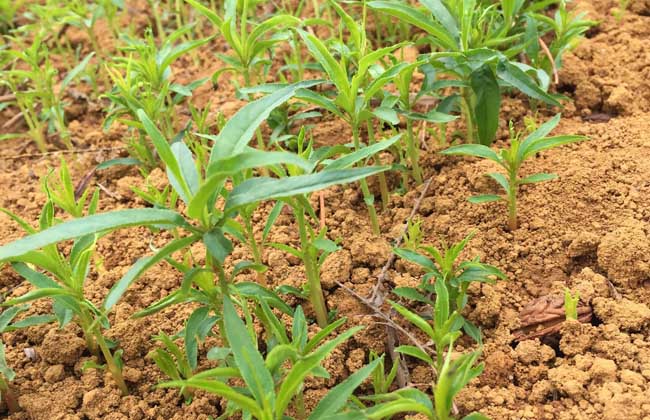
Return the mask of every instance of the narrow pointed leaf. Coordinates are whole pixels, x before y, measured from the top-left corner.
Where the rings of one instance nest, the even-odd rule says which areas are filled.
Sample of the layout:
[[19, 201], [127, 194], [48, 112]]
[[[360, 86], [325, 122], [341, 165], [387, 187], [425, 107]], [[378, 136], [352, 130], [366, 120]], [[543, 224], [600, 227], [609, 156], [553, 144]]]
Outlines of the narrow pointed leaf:
[[94, 215], [62, 223], [45, 230], [0, 247], [0, 261], [7, 261], [31, 251], [39, 249], [49, 245], [87, 235], [133, 226], [164, 225], [187, 226], [186, 222], [181, 215], [171, 210], [155, 209], [127, 209]]

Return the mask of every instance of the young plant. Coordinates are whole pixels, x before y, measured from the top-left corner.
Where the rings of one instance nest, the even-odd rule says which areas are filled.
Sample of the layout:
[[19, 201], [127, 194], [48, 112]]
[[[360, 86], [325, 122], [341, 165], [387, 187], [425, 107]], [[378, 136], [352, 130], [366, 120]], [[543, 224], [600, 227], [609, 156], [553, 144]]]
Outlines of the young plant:
[[570, 289], [565, 288], [564, 293], [564, 305], [565, 309], [566, 319], [577, 320], [578, 316], [577, 307], [580, 299], [578, 291], [575, 295], [576, 296], [572, 296]]
[[113, 89], [105, 95], [112, 103], [103, 126], [108, 129], [115, 120], [119, 121], [138, 130], [137, 138], [129, 141], [128, 148], [130, 154], [149, 170], [159, 165], [159, 161], [137, 115], [138, 110], [143, 110], [149, 119], [156, 122], [166, 137], [171, 139], [176, 136], [178, 123], [178, 105], [190, 97], [195, 89], [204, 83], [207, 79], [200, 79], [186, 85], [173, 82], [172, 64], [186, 53], [206, 43], [210, 39], [205, 39], [176, 43], [182, 36], [192, 29], [190, 25], [175, 31], [158, 47], [151, 31], [146, 31], [144, 40], [123, 37], [126, 45], [122, 50], [130, 55], [126, 57], [116, 57], [113, 62], [106, 67], [114, 84]]
[[289, 39], [291, 34], [286, 29], [297, 25], [301, 21], [296, 17], [285, 14], [277, 14], [260, 23], [252, 22], [248, 15], [255, 8], [250, 0], [225, 0], [225, 14], [222, 18], [214, 11], [195, 0], [185, 0], [197, 11], [209, 19], [225, 39], [235, 55], [216, 54], [227, 65], [219, 70], [212, 75], [212, 81], [216, 84], [220, 75], [227, 71], [243, 75], [245, 87], [250, 87], [263, 80], [264, 68], [270, 67], [271, 62], [270, 58], [265, 58], [264, 54], [271, 53], [276, 45]]
[[2, 54], [8, 56], [11, 61], [11, 67], [0, 75], [0, 84], [7, 86], [15, 96], [15, 103], [19, 108], [23, 118], [28, 127], [28, 132], [41, 152], [46, 152], [47, 146], [46, 129], [49, 134], [58, 134], [63, 142], [70, 150], [73, 146], [65, 120], [64, 105], [64, 95], [68, 86], [84, 69], [95, 53], [91, 53], [69, 72], [59, 84], [57, 77], [58, 73], [51, 62], [47, 45], [44, 41], [44, 33], [38, 32], [33, 39], [31, 45], [22, 45], [23, 41], [18, 37], [11, 38], [16, 44], [15, 48], [2, 51]]
[[400, 287], [393, 290], [396, 295], [434, 306], [431, 295], [437, 292], [438, 283], [444, 284], [445, 292], [449, 299], [451, 310], [458, 312], [458, 328], [463, 328], [465, 332], [478, 342], [481, 340], [478, 328], [464, 318], [461, 313], [467, 303], [467, 290], [472, 282], [494, 284], [497, 279], [506, 280], [506, 275], [497, 268], [489, 264], [481, 263], [478, 257], [472, 260], [458, 261], [461, 254], [474, 235], [474, 231], [463, 239], [449, 247], [445, 246], [441, 249], [431, 246], [420, 246], [418, 250], [425, 251], [424, 255], [416, 251], [405, 248], [397, 248], [393, 250], [399, 257], [416, 264], [423, 268], [425, 272], [419, 288]]
[[467, 127], [467, 142], [488, 145], [493, 141], [498, 125], [502, 87], [512, 87], [533, 98], [555, 106], [560, 106], [558, 100], [546, 92], [550, 78], [545, 72], [515, 61], [516, 56], [526, 49], [527, 42], [525, 38], [524, 15], [542, 6], [536, 2], [525, 7], [525, 2], [503, 1], [497, 3], [472, 0], [437, 0], [422, 2], [426, 10], [398, 1], [369, 1], [368, 7], [387, 14], [422, 29], [426, 34], [433, 51], [430, 57], [430, 64], [440, 73], [454, 80], [447, 85], [459, 89], [462, 107]]
[[[432, 420], [454, 420], [452, 414], [455, 395], [473, 379], [481, 374], [484, 366], [476, 363], [481, 354], [480, 350], [460, 355], [451, 355], [454, 351], [454, 343], [461, 335], [462, 317], [458, 310], [453, 310], [453, 300], [448, 292], [448, 285], [442, 281], [435, 281], [436, 300], [432, 312], [433, 324], [403, 306], [390, 301], [393, 308], [428, 337], [434, 344], [434, 355], [430, 356], [426, 348], [421, 346], [405, 345], [397, 347], [396, 351], [423, 361], [434, 370], [435, 379], [432, 385], [433, 403], [427, 394], [415, 388], [404, 388], [392, 393], [374, 396], [372, 399], [379, 402], [374, 406], [364, 411], [365, 419], [381, 419], [392, 416], [398, 413], [411, 412], [419, 413]], [[473, 412], [462, 420], [488, 420], [485, 416]]]
[[421, 219], [415, 220], [414, 218], [408, 220], [406, 231], [404, 232], [403, 239], [403, 248], [412, 251], [416, 252], [420, 248], [424, 235], [421, 229], [422, 221]]
[[540, 29], [531, 24], [528, 32], [533, 32], [531, 36], [539, 39], [540, 35], [548, 32], [552, 33], [553, 37], [547, 52], [536, 43], [531, 42], [527, 48], [527, 54], [531, 59], [534, 66], [542, 68], [549, 74], [556, 73], [562, 66], [562, 58], [565, 53], [570, 51], [575, 48], [582, 38], [585, 33], [593, 26], [597, 25], [597, 22], [585, 19], [587, 12], [573, 13], [567, 9], [567, 0], [559, 0], [553, 19], [542, 13], [532, 13], [528, 20], [529, 24], [535, 21], [540, 24]]
[[[232, 293], [232, 278], [225, 273], [224, 262], [233, 249], [232, 237], [245, 243], [241, 226], [236, 219], [240, 209], [262, 201], [292, 198], [335, 185], [353, 182], [384, 171], [388, 167], [346, 168], [334, 170], [313, 171], [313, 164], [294, 154], [285, 152], [264, 152], [247, 147], [252, 135], [273, 109], [290, 99], [298, 89], [310, 87], [319, 82], [303, 82], [282, 88], [271, 94], [245, 106], [227, 122], [217, 137], [211, 154], [208, 167], [200, 172], [187, 146], [181, 140], [170, 144], [142, 110], [138, 116], [163, 162], [171, 185], [185, 205], [183, 215], [175, 209], [129, 209], [88, 216], [60, 224], [33, 234], [0, 248], [0, 261], [20, 261], [33, 255], [40, 255], [39, 249], [55, 250], [57, 243], [77, 237], [79, 242], [99, 233], [104, 234], [117, 229], [132, 226], [146, 226], [172, 230], [174, 239], [151, 256], [140, 259], [113, 287], [105, 299], [101, 313], [106, 312], [116, 304], [132, 282], [148, 269], [164, 259], [183, 271], [187, 277], [178, 294], [166, 305], [182, 302], [186, 299], [204, 299], [191, 287], [196, 283], [207, 298], [200, 302], [209, 306], [216, 315], [221, 316], [223, 299]], [[207, 275], [195, 276], [196, 270], [192, 271], [170, 258], [171, 254], [201, 242], [206, 250], [205, 267], [199, 270], [207, 271]], [[301, 167], [307, 171], [306, 175], [288, 176], [280, 178], [254, 177], [242, 182], [248, 172], [254, 169], [276, 167], [279, 175], [283, 164]], [[319, 322], [327, 324], [327, 312], [319, 314]], [[311, 288], [314, 301], [320, 288], [319, 284]], [[334, 162], [344, 166], [347, 155]], [[227, 181], [234, 187], [230, 190], [226, 188]], [[315, 301], [312, 306], [319, 307], [320, 302]], [[324, 300], [321, 293], [319, 299]]]
[[[393, 106], [397, 112], [404, 116], [406, 120], [406, 155], [411, 166], [411, 175], [418, 185], [423, 181], [422, 171], [419, 164], [420, 154], [420, 146], [419, 139], [415, 132], [414, 125], [417, 121], [426, 121], [431, 123], [443, 125], [457, 118], [445, 112], [441, 112], [442, 105], [424, 114], [413, 111], [416, 103], [424, 95], [431, 95], [438, 89], [445, 87], [446, 81], [436, 81], [435, 71], [431, 65], [425, 62], [417, 62], [401, 68], [395, 75], [393, 81], [397, 89], [398, 96], [386, 95], [384, 102], [395, 101]], [[419, 69], [425, 76], [424, 81], [415, 95], [411, 93], [414, 74]], [[396, 64], [404, 60], [392, 55], [390, 60]]]
[[499, 173], [492, 173], [486, 174], [496, 181], [505, 192], [505, 196], [493, 195], [483, 195], [472, 197], [468, 200], [473, 203], [481, 203], [498, 201], [502, 200], [507, 202], [508, 210], [508, 228], [513, 231], [517, 229], [517, 197], [520, 185], [542, 182], [555, 179], [558, 175], [547, 173], [540, 173], [521, 178], [519, 172], [521, 167], [526, 160], [540, 152], [554, 147], [586, 140], [586, 137], [577, 135], [546, 136], [556, 127], [560, 120], [560, 114], [558, 114], [531, 133], [522, 141], [511, 126], [510, 147], [495, 151], [484, 145], [461, 145], [453, 146], [440, 153], [447, 155], [456, 155], [475, 156], [490, 160], [496, 163], [506, 171], [506, 175]]
[[[152, 338], [156, 341], [160, 342], [162, 347], [154, 350], [149, 355], [154, 361], [160, 370], [172, 380], [177, 381], [189, 379], [196, 372], [198, 361], [198, 344], [205, 340], [213, 326], [217, 321], [217, 317], [208, 314], [210, 308], [206, 306], [196, 309], [187, 320], [183, 329], [179, 335], [183, 335], [184, 346], [180, 347], [175, 343], [173, 338], [162, 332]], [[188, 389], [182, 388], [181, 393], [187, 402], [190, 402], [193, 396], [192, 392]]]
[[[321, 363], [334, 349], [361, 329], [361, 327], [353, 328], [342, 333], [332, 340], [320, 343], [333, 331], [333, 327], [324, 330], [309, 340], [304, 317], [297, 317], [292, 328], [293, 341], [277, 345], [264, 355], [259, 350], [255, 340], [250, 334], [251, 326], [241, 320], [230, 298], [225, 298], [223, 312], [225, 327], [225, 336], [230, 346], [228, 350], [219, 349], [219, 353], [228, 366], [215, 368], [197, 374], [186, 380], [163, 383], [162, 387], [173, 387], [201, 389], [225, 398], [229, 404], [227, 415], [233, 416], [236, 411], [241, 412], [244, 418], [253, 418], [263, 420], [276, 420], [291, 419], [286, 414], [289, 407], [293, 405], [301, 418], [305, 418], [304, 406], [301, 406], [304, 382], [307, 377], [315, 375], [320, 376], [326, 375]], [[345, 413], [346, 403], [352, 393], [378, 364], [378, 360], [361, 369], [330, 391], [319, 403], [308, 418], [312, 420], [328, 418]], [[233, 378], [240, 378], [245, 382], [246, 388], [229, 385], [228, 381]]]
[[[42, 243], [30, 250], [24, 249], [11, 256], [6, 255], [7, 249], [16, 251], [20, 246], [4, 245], [5, 254], [0, 260], [4, 262], [11, 262], [13, 269], [33, 286], [33, 290], [21, 296], [7, 300], [2, 306], [13, 306], [41, 299], [49, 299], [53, 301], [52, 310], [61, 327], [72, 321], [80, 327], [83, 332], [88, 350], [98, 359], [102, 355], [113, 378], [123, 395], [129, 394], [123, 378], [121, 368], [120, 351], [114, 351], [115, 344], [111, 342], [103, 335], [103, 331], [109, 328], [107, 314], [110, 307], [99, 308], [84, 296], [84, 288], [94, 254], [96, 242], [102, 231], [92, 233], [79, 233], [72, 245], [71, 251], [67, 256], [58, 249], [56, 243]], [[47, 180], [43, 183], [48, 199], [40, 215], [38, 231], [30, 226], [29, 223], [7, 210], [2, 210], [15, 221], [34, 238], [46, 236], [53, 231], [66, 231], [66, 223], [60, 223], [55, 217], [55, 205], [61, 204], [64, 210], [72, 209], [74, 217], [82, 217], [73, 220], [73, 224], [85, 218], [80, 212], [88, 202], [85, 219], [92, 218], [96, 210], [100, 194], [96, 189], [89, 201], [87, 192], [79, 198], [75, 198], [75, 190], [68, 173], [67, 166], [62, 165], [56, 185], [51, 191]]]
[[[365, 21], [360, 25], [335, 2], [330, 2], [331, 6], [336, 10], [350, 35], [347, 41], [349, 48], [341, 36], [335, 45], [335, 54], [315, 35], [300, 29], [297, 30], [310, 53], [322, 67], [331, 82], [335, 86], [334, 99], [327, 96], [309, 91], [305, 91], [299, 94], [300, 98], [319, 106], [342, 119], [351, 126], [354, 148], [358, 151], [363, 147], [360, 134], [363, 124], [367, 125], [369, 134], [373, 132], [372, 125], [375, 118], [394, 124], [400, 122], [397, 114], [392, 108], [384, 107], [372, 109], [370, 100], [380, 93], [383, 87], [390, 83], [396, 73], [409, 64], [401, 63], [386, 70], [376, 63], [401, 46], [400, 44], [374, 51], [368, 50], [368, 42], [365, 35]], [[366, 180], [361, 180], [360, 184], [365, 203], [368, 209], [373, 232], [377, 235], [381, 234], [374, 202], [374, 195], [370, 192]], [[384, 178], [380, 180], [383, 206], [388, 206], [389, 194]], [[374, 138], [368, 138], [368, 144], [374, 143]], [[334, 58], [338, 54], [339, 58]]]

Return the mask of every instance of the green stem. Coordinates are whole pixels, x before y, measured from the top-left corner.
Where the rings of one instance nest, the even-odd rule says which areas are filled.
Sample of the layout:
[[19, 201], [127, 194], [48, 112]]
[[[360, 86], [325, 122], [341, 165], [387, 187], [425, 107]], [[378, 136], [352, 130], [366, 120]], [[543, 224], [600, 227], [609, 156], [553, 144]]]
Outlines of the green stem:
[[295, 200], [293, 203], [293, 208], [298, 226], [302, 251], [302, 255], [310, 296], [310, 300], [316, 314], [318, 324], [322, 329], [328, 325], [328, 312], [321, 285], [318, 265], [316, 260], [315, 251], [316, 250], [312, 243], [308, 230], [304, 207]]
[[[376, 210], [374, 206], [374, 196], [370, 192], [366, 179], [359, 180], [359, 182], [365, 202], [369, 212], [370, 222], [371, 220], [372, 230], [374, 235], [379, 236], [380, 234], [380, 229], [378, 221], [377, 216]], [[355, 150], [359, 150], [360, 148], [359, 129], [358, 125], [354, 124], [352, 126], [353, 138]]]
[[419, 163], [419, 149], [416, 143], [415, 138], [413, 131], [413, 123], [411, 119], [407, 118], [406, 122], [407, 126], [407, 152], [412, 168], [412, 173], [413, 177], [418, 185], [422, 183], [422, 174], [421, 169]]
[[[378, 176], [380, 188], [380, 192], [382, 200], [382, 206], [383, 212], [387, 210], [390, 199], [390, 195], [386, 178], [385, 173], [381, 171]], [[370, 119], [367, 124], [368, 134], [368, 144], [371, 145], [375, 143], [374, 128]], [[378, 158], [374, 159], [381, 164]]]
[[475, 131], [475, 127], [474, 114], [472, 110], [472, 101], [471, 97], [472, 93], [468, 88], [462, 88], [462, 99], [461, 104], [465, 118], [466, 123], [467, 127], [467, 143], [471, 144], [475, 142], [476, 135]]
[[518, 186], [517, 179], [516, 175], [511, 175], [510, 177], [508, 193], [508, 226], [510, 231], [516, 230], [518, 226], [517, 213], [517, 194]]
[[0, 393], [5, 403], [10, 414], [15, 413], [21, 411], [21, 408], [15, 395], [9, 386], [4, 376], [0, 373]]
[[121, 368], [117, 365], [109, 348], [103, 336], [99, 330], [96, 330], [94, 334], [95, 335], [95, 339], [106, 361], [109, 370], [114, 380], [120, 389], [123, 396], [129, 395], [129, 392], [123, 377]]

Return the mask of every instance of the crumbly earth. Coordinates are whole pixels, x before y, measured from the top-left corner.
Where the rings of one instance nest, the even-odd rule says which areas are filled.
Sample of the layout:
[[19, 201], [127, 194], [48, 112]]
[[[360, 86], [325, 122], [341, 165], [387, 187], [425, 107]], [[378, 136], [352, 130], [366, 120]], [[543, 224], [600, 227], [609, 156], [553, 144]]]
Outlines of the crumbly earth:
[[[460, 393], [456, 401], [461, 414], [477, 410], [494, 419], [650, 419], [650, 171], [650, 48], [650, 1], [635, 0], [619, 22], [613, 15], [617, 1], [596, 0], [577, 4], [601, 24], [564, 61], [557, 90], [571, 97], [557, 132], [585, 134], [592, 140], [546, 152], [524, 166], [524, 173], [555, 172], [558, 180], [523, 187], [520, 198], [520, 229], [508, 232], [503, 204], [472, 205], [465, 200], [472, 194], [496, 192], [496, 186], [482, 175], [492, 166], [478, 160], [444, 157], [435, 153], [440, 148], [432, 138], [422, 166], [427, 178], [434, 178], [419, 211], [426, 243], [454, 242], [474, 230], [478, 232], [464, 256], [478, 256], [508, 273], [508, 281], [472, 288], [466, 316], [483, 330], [485, 372]], [[124, 352], [125, 376], [132, 394], [123, 398], [103, 370], [81, 368], [90, 358], [77, 328], [46, 325], [2, 335], [9, 363], [17, 373], [13, 388], [24, 411], [7, 417], [13, 420], [92, 419], [205, 419], [223, 413], [224, 404], [216, 397], [200, 392], [190, 405], [184, 404], [175, 390], [156, 389], [154, 385], [165, 378], [146, 355], [155, 347], [150, 338], [161, 331], [172, 334], [179, 330], [193, 308], [178, 306], [144, 319], [131, 319], [132, 314], [173, 291], [180, 283], [181, 275], [165, 262], [146, 273], [115, 307], [108, 336], [118, 341]], [[365, 329], [332, 353], [326, 363], [331, 380], [308, 380], [305, 401], [308, 407], [315, 405], [325, 392], [367, 362], [367, 351], [385, 352], [386, 331], [367, 307], [337, 283], [367, 297], [391, 253], [391, 245], [421, 192], [421, 187], [392, 197], [387, 210], [380, 212], [382, 238], [373, 238], [361, 197], [354, 187], [332, 187], [324, 193], [330, 238], [341, 240], [342, 249], [329, 257], [321, 270], [328, 306], [349, 319], [347, 325], [366, 325]], [[44, 201], [39, 179], [58, 164], [59, 153], [42, 155], [25, 142], [6, 142], [0, 149], [0, 205], [34, 222]], [[513, 342], [512, 331], [518, 327], [518, 311], [529, 301], [542, 295], [562, 292], [568, 286], [594, 307], [594, 320], [590, 325], [566, 321], [557, 340]], [[98, 242], [98, 259], [88, 283], [87, 298], [99, 303], [135, 260], [169, 241], [169, 234], [153, 234], [144, 228], [114, 232]], [[101, 130], [103, 103], [82, 103], [70, 105], [72, 137], [82, 152], [65, 154], [75, 180], [81, 179], [96, 163], [126, 154], [122, 147], [123, 126], [106, 133]], [[144, 183], [134, 169], [118, 167], [97, 173], [92, 182], [102, 187], [101, 211], [144, 206], [129, 188]], [[271, 285], [301, 286], [305, 277], [298, 260], [278, 250], [265, 249], [264, 262], [270, 266], [265, 279]], [[231, 116], [241, 105], [225, 81], [216, 92], [205, 86], [197, 93], [196, 102]], [[209, 47], [198, 55], [207, 65], [196, 67], [190, 58], [176, 66], [176, 76], [185, 81], [208, 75], [218, 66]], [[349, 133], [341, 123], [325, 117], [313, 132], [321, 143], [347, 142]], [[524, 116], [534, 116], [525, 100], [516, 97], [507, 99], [499, 136], [506, 139], [508, 118], [521, 125]], [[299, 236], [289, 214], [280, 216], [269, 240], [296, 246]], [[398, 261], [389, 272], [388, 286], [417, 285], [419, 272], [412, 266]], [[8, 267], [0, 271], [0, 290], [9, 297], [28, 292], [29, 286]], [[431, 370], [409, 359], [410, 381], [424, 390], [432, 379]], [[7, 243], [24, 235], [6, 215], [0, 215], [0, 243]], [[259, 234], [272, 204], [265, 204], [255, 217]], [[245, 248], [237, 247], [229, 264], [251, 257]], [[70, 28], [73, 44], [87, 45], [83, 34]], [[135, 2], [133, 17], [146, 15], [146, 2]], [[46, 313], [50, 304], [37, 301], [29, 313]], [[157, 184], [165, 184], [163, 173], [156, 170], [150, 179]], [[0, 112], [0, 126], [12, 116], [10, 109]], [[200, 357], [217, 342], [211, 338], [202, 346]], [[465, 351], [473, 344], [462, 339], [456, 350]], [[290, 299], [289, 304], [303, 304], [310, 315], [309, 305]], [[552, 112], [540, 111], [538, 118], [551, 116]], [[138, 18], [135, 25], [144, 26], [147, 20]], [[399, 336], [400, 342], [408, 344], [408, 337]]]

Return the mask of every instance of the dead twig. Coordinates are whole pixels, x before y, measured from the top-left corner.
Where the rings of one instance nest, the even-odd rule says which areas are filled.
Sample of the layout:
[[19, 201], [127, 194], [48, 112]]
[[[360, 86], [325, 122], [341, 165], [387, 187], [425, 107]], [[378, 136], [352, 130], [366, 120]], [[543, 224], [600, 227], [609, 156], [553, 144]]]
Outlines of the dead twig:
[[[387, 262], [383, 267], [377, 279], [377, 283], [374, 287], [369, 299], [376, 307], [380, 307], [383, 303], [384, 299], [383, 293], [381, 293], [381, 289], [388, 275], [388, 271], [392, 266], [396, 259], [396, 254], [393, 253]], [[399, 237], [395, 239], [394, 244], [395, 247], [399, 247], [403, 240], [404, 234], [406, 233], [409, 223], [418, 211], [422, 201], [427, 193], [434, 178], [429, 178], [423, 185], [422, 191], [419, 197], [415, 203], [400, 233]]]
[[15, 100], [16, 98], [15, 94], [8, 94], [0, 96], [0, 102], [7, 102]]
[[97, 182], [97, 185], [100, 189], [101, 190], [108, 195], [108, 196], [117, 200], [121, 200], [122, 198], [122, 196], [118, 194], [111, 191], [101, 184], [102, 183]]
[[20, 111], [8, 120], [2, 125], [3, 130], [12, 126], [18, 121], [22, 118], [23, 114], [22, 111]]
[[46, 156], [61, 154], [78, 154], [111, 151], [126, 150], [126, 147], [119, 146], [117, 147], [102, 148], [82, 149], [60, 150], [49, 152], [36, 153], [28, 154], [20, 154], [12, 156], [4, 157], [0, 157], [0, 159], [9, 160], [19, 159], [24, 158], [40, 158]]
[[548, 58], [551, 64], [554, 78], [554, 84], [559, 84], [559, 77], [555, 61], [550, 50], [542, 38], [538, 38], [540, 46], [545, 54]]

